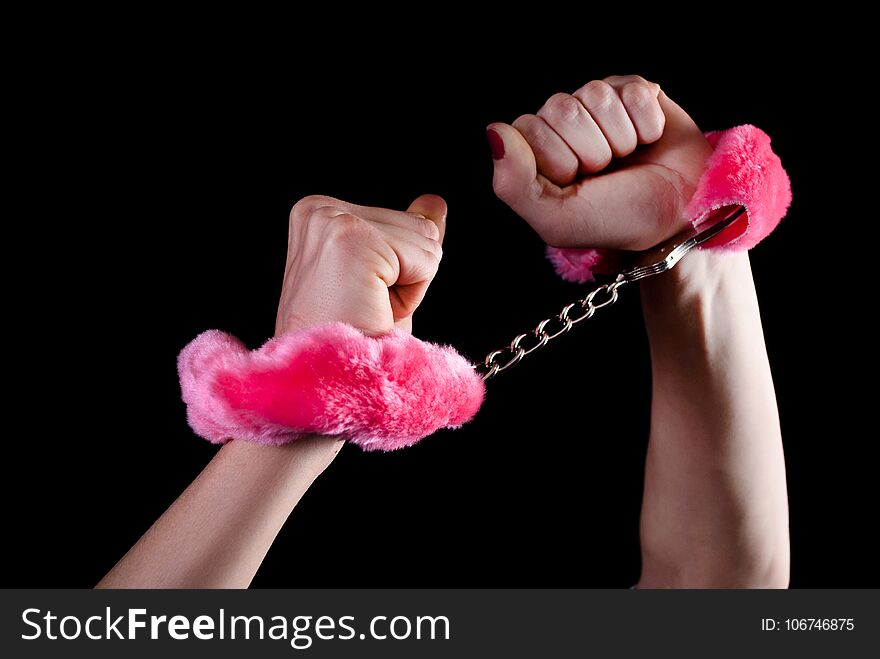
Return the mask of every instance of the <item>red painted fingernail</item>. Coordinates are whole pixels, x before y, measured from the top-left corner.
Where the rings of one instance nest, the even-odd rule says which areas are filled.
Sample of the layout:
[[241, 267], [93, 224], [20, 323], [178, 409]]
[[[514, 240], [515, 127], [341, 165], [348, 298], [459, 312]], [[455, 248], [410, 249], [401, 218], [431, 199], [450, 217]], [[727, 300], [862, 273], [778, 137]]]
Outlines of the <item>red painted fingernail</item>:
[[493, 159], [495, 160], [499, 160], [503, 158], [505, 154], [504, 141], [500, 134], [495, 130], [491, 128], [487, 128], [487, 135]]

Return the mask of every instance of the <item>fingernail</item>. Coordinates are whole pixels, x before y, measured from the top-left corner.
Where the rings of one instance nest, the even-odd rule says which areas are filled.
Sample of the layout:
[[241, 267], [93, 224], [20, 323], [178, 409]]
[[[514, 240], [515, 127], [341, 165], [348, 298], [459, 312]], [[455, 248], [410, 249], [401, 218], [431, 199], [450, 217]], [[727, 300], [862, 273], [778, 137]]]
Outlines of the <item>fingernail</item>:
[[503, 139], [497, 131], [491, 128], [487, 128], [487, 135], [493, 159], [495, 160], [499, 160], [503, 158], [505, 154], [504, 143]]

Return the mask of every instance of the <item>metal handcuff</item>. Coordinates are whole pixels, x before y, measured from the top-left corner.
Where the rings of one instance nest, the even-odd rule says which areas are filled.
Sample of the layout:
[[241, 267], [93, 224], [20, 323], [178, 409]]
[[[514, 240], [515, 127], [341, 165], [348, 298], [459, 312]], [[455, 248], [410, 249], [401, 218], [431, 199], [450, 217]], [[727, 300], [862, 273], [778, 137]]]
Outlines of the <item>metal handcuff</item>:
[[593, 316], [597, 310], [614, 304], [618, 299], [618, 291], [625, 285], [664, 273], [673, 268], [687, 253], [717, 236], [741, 218], [746, 211], [743, 206], [724, 207], [711, 215], [697, 228], [691, 228], [646, 251], [635, 254], [630, 267], [617, 274], [611, 282], [596, 287], [588, 295], [565, 306], [558, 315], [543, 319], [532, 331], [516, 335], [508, 346], [493, 351], [487, 354], [482, 364], [475, 365], [474, 369], [482, 373], [482, 380], [486, 381], [517, 363], [530, 354], [571, 330], [577, 324]]

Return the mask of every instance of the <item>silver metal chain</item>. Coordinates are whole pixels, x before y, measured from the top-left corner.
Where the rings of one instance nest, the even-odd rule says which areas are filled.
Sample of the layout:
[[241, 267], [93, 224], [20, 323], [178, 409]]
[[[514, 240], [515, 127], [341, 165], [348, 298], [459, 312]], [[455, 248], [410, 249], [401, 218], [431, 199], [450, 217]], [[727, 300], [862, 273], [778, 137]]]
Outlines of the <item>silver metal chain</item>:
[[690, 251], [720, 234], [743, 216], [745, 208], [739, 206], [722, 208], [711, 215], [700, 225], [700, 229], [693, 229], [677, 236], [646, 252], [638, 254], [633, 260], [633, 265], [616, 276], [613, 282], [599, 285], [586, 296], [567, 305], [556, 315], [544, 319], [531, 331], [516, 335], [508, 345], [487, 354], [482, 364], [474, 366], [485, 382], [516, 364], [527, 356], [568, 332], [577, 324], [592, 317], [597, 310], [610, 306], [617, 302], [620, 290], [623, 286], [670, 270]]
[[575, 325], [593, 316], [597, 310], [614, 304], [618, 299], [618, 290], [628, 282], [620, 274], [614, 282], [597, 287], [585, 297], [567, 305], [557, 315], [544, 319], [531, 331], [516, 335], [507, 347], [491, 351], [485, 358], [483, 364], [475, 367], [478, 371], [483, 368], [482, 379], [486, 381], [517, 363], [530, 354], [571, 330]]

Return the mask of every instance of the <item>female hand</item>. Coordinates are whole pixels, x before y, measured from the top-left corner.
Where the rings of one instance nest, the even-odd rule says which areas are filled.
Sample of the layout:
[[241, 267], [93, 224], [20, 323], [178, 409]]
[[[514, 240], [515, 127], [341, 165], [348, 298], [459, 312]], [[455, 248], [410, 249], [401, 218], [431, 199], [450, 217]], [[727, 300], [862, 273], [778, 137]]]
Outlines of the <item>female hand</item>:
[[655, 84], [637, 76], [614, 76], [589, 82], [571, 95], [563, 93], [554, 94], [535, 115], [522, 115], [511, 125], [496, 122], [488, 127], [488, 136], [495, 160], [494, 187], [497, 196], [524, 218], [548, 244], [559, 247], [589, 247], [635, 250], [646, 249], [680, 232], [689, 225], [683, 211], [695, 188], [712, 149], [694, 121]]
[[447, 206], [442, 198], [432, 195], [423, 195], [416, 199], [405, 212], [360, 206], [323, 196], [309, 196], [297, 203], [291, 210], [287, 261], [276, 323], [276, 335], [314, 325], [334, 321], [345, 322], [370, 335], [381, 334], [395, 327], [411, 332], [413, 313], [423, 299], [428, 286], [437, 272], [442, 253], [441, 245], [445, 231]]
[[[313, 436], [280, 446], [265, 446], [245, 441], [231, 441], [224, 445], [205, 470], [101, 581], [97, 587], [170, 588], [248, 587], [282, 525], [307, 489], [339, 452], [343, 442], [340, 437]], [[330, 321], [344, 321], [369, 334], [383, 333], [395, 326], [410, 329], [412, 315], [438, 268], [447, 207], [442, 198], [427, 195], [417, 198], [406, 212], [363, 207], [326, 197], [310, 196], [297, 203], [291, 211], [287, 262], [276, 324], [276, 334]]]

